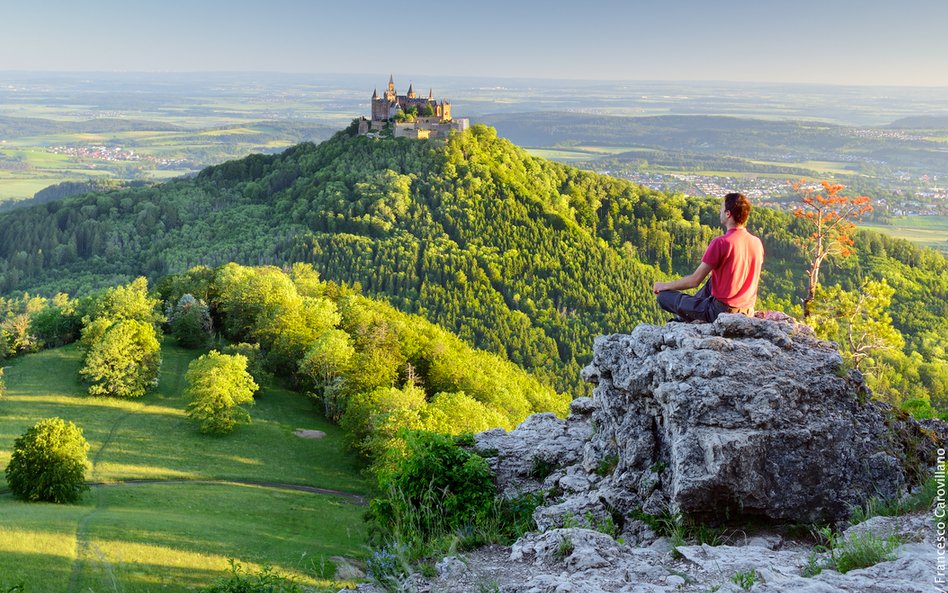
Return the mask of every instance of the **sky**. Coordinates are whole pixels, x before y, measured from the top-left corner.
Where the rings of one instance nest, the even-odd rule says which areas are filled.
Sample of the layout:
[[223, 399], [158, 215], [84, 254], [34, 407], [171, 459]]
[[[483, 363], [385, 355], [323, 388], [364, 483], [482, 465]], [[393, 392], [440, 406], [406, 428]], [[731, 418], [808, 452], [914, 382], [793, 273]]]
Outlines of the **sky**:
[[437, 76], [594, 80], [706, 80], [861, 85], [948, 86], [948, 0], [585, 0], [481, 0], [432, 2], [289, 0], [163, 0], [157, 3], [134, 0], [40, 1], [16, 0], [0, 4], [0, 71], [193, 72], [222, 71], [377, 74], [407, 72]]

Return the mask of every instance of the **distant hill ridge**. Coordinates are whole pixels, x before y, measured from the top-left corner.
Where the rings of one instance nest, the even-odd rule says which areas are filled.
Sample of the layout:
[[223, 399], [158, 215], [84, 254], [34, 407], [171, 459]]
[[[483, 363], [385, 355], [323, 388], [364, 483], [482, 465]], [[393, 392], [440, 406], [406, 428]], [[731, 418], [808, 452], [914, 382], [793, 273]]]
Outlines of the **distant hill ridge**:
[[[248, 264], [311, 262], [324, 278], [361, 284], [367, 294], [386, 296], [397, 308], [421, 315], [452, 330], [476, 346], [499, 353], [535, 372], [559, 389], [578, 395], [589, 391], [579, 381], [579, 370], [589, 359], [594, 335], [632, 330], [637, 323], [662, 321], [650, 290], [653, 281], [670, 273], [691, 272], [708, 242], [718, 233], [718, 202], [663, 194], [623, 181], [535, 158], [482, 125], [442, 142], [357, 137], [353, 127], [318, 145], [303, 143], [276, 155], [254, 155], [205, 169], [194, 179], [176, 180], [161, 185], [77, 196], [0, 215], [0, 291], [83, 292], [146, 274], [152, 278], [200, 264], [215, 265], [230, 261]], [[948, 340], [948, 290], [941, 279], [948, 270], [944, 257], [874, 233], [858, 236], [859, 257], [838, 270], [830, 266], [824, 275], [853, 289], [861, 276], [885, 277], [898, 287], [892, 315], [910, 340], [928, 330]], [[803, 258], [795, 241], [797, 222], [787, 215], [758, 208], [752, 216], [752, 230], [763, 237], [768, 256], [762, 290], [762, 307], [788, 305], [801, 295]]]
[[899, 119], [891, 123], [888, 127], [892, 128], [913, 129], [948, 129], [948, 115], [923, 115], [921, 116], [912, 116]]
[[39, 118], [23, 118], [4, 116], [0, 116], [0, 137], [11, 138], [60, 133], [111, 133], [131, 131], [179, 131], [183, 128], [171, 124], [142, 120], [114, 118], [103, 118], [80, 121], [57, 121]]

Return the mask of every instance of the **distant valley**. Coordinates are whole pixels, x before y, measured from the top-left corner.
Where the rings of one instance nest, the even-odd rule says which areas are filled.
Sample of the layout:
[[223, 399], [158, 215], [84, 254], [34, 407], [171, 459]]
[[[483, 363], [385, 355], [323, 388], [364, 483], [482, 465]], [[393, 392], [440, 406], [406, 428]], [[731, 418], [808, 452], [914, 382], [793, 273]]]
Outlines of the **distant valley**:
[[[873, 223], [882, 232], [948, 251], [948, 118], [941, 89], [893, 89], [708, 83], [580, 83], [568, 81], [496, 80], [395, 75], [402, 87], [411, 81], [427, 83], [452, 101], [456, 114], [497, 127], [498, 134], [526, 147], [532, 154], [623, 178], [666, 192], [708, 196], [739, 189], [760, 203], [778, 207], [790, 195], [786, 180], [833, 178], [877, 201]], [[72, 182], [37, 196], [39, 203], [88, 189], [116, 187], [131, 181], [141, 185], [197, 172], [204, 167], [256, 152], [274, 153], [301, 141], [321, 141], [369, 110], [369, 90], [385, 79], [380, 76], [316, 76], [261, 74], [157, 75], [0, 73], [0, 204], [13, 205], [56, 183]]]

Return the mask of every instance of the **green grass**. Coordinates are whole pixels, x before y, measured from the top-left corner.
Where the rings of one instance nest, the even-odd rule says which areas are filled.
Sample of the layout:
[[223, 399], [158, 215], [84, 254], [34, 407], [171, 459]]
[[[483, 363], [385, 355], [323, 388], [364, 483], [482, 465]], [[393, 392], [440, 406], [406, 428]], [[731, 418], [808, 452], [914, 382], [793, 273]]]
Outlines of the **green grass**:
[[78, 180], [83, 179], [77, 176], [71, 176], [57, 178], [49, 177], [12, 177], [0, 174], [0, 201], [11, 199], [23, 199], [32, 197], [37, 192], [51, 185], [70, 180]]
[[581, 161], [592, 160], [598, 156], [593, 153], [577, 150], [538, 148], [526, 148], [527, 152], [532, 156], [543, 158], [548, 160], [561, 161]]
[[905, 239], [918, 245], [948, 252], [948, 216], [906, 216], [892, 218], [892, 224], [886, 225], [867, 223], [859, 223], [858, 227], [873, 230], [897, 238]]
[[[165, 344], [159, 387], [153, 392], [135, 401], [88, 397], [78, 380], [79, 352], [74, 345], [12, 360], [5, 371], [7, 397], [0, 402], [0, 468], [7, 465], [13, 440], [39, 419], [57, 415], [80, 424], [90, 444], [91, 480], [108, 484], [91, 488], [78, 505], [27, 504], [0, 493], [0, 584], [26, 581], [28, 591], [186, 591], [228, 574], [227, 558], [237, 558], [246, 566], [259, 567], [267, 563], [305, 585], [330, 586], [318, 578], [320, 559], [333, 555], [362, 556], [365, 539], [361, 507], [342, 497], [228, 482], [232, 480], [299, 484], [365, 495], [368, 487], [358, 464], [344, 451], [339, 428], [319, 418], [306, 398], [274, 384], [263, 385], [255, 406], [250, 409], [254, 422], [225, 437], [202, 436], [184, 414], [183, 374], [190, 360], [201, 353]], [[320, 429], [328, 434], [321, 440], [300, 439], [291, 433], [297, 428]], [[137, 479], [168, 481], [154, 484], [122, 483]], [[0, 480], [0, 492], [5, 491], [5, 480]]]

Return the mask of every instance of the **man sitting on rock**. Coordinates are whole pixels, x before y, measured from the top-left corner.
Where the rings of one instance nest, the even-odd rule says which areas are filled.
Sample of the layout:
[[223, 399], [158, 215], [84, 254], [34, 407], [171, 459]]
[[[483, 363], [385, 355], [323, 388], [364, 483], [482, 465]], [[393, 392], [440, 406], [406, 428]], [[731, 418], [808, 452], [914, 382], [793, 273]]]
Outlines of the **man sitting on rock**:
[[[720, 222], [727, 230], [725, 234], [712, 240], [705, 253], [700, 264], [692, 274], [672, 282], [655, 282], [653, 289], [661, 308], [677, 316], [669, 321], [691, 321], [712, 322], [722, 313], [740, 313], [753, 316], [764, 252], [760, 239], [747, 231], [745, 226], [751, 207], [749, 200], [741, 193], [730, 193], [725, 196], [720, 211]], [[712, 277], [694, 296], [679, 291], [697, 287], [710, 273]]]

